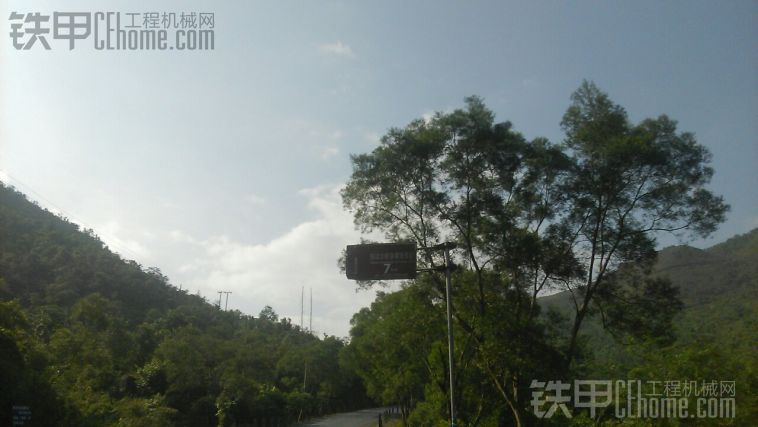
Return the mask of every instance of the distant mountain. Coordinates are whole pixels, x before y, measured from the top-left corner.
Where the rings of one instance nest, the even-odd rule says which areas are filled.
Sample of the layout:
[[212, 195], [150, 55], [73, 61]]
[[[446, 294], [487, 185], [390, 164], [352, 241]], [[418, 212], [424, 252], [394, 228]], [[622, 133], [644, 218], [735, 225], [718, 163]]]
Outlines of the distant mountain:
[[[699, 249], [687, 246], [673, 246], [661, 250], [653, 270], [654, 275], [668, 277], [680, 292], [679, 297], [685, 306], [674, 321], [678, 346], [698, 346], [706, 343], [726, 350], [728, 354], [753, 354], [758, 340], [758, 228], [745, 234], [735, 236], [724, 242], [706, 249]], [[596, 366], [614, 366], [625, 360], [630, 366], [639, 363], [639, 359], [632, 355], [606, 332], [597, 318], [591, 318], [583, 326], [582, 334], [586, 337], [589, 348], [594, 350]], [[553, 309], [568, 317], [573, 318], [573, 304], [567, 291], [538, 299], [543, 309]]]
[[[668, 247], [660, 251], [653, 271], [654, 275], [668, 277], [680, 291], [680, 298], [685, 306], [685, 311], [694, 307], [718, 301], [729, 295], [739, 295], [758, 300], [758, 228], [745, 234], [735, 236], [724, 242], [703, 250], [684, 245]], [[538, 299], [544, 308], [552, 307], [567, 312], [571, 307], [571, 299], [568, 292], [561, 292]]]
[[680, 290], [680, 296], [686, 307], [706, 304], [731, 293], [746, 293], [758, 298], [758, 228], [748, 233], [736, 236], [722, 243], [704, 250], [697, 249], [686, 246], [679, 246], [668, 248], [660, 252], [655, 270], [656, 274], [669, 277]]

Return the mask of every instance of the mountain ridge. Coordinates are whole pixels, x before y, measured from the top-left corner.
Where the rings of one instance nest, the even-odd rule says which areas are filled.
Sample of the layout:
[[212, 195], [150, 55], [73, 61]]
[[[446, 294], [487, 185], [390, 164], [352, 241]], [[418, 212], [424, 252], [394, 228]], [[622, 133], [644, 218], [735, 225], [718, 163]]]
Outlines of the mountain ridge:
[[[669, 246], [658, 252], [658, 257], [651, 271], [654, 276], [668, 277], [680, 291], [680, 297], [685, 305], [685, 310], [694, 305], [707, 303], [722, 294], [725, 287], [728, 292], [740, 291], [750, 282], [750, 278], [758, 275], [758, 227], [746, 233], [737, 235], [705, 249], [701, 249], [685, 245]], [[567, 290], [539, 298], [541, 305], [545, 308], [558, 308], [570, 301], [570, 294]], [[736, 283], [737, 287], [729, 288], [728, 283]]]

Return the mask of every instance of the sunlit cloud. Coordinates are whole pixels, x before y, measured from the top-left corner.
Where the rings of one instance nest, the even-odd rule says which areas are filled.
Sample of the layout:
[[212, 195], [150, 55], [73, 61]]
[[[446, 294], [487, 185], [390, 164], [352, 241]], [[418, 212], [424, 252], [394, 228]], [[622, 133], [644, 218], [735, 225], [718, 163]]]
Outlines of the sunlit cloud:
[[[300, 190], [298, 194], [305, 199], [307, 208], [316, 218], [298, 224], [283, 234], [263, 244], [249, 244], [224, 235], [212, 237], [204, 240], [191, 237], [185, 232], [177, 230], [170, 232], [176, 242], [193, 253], [171, 273], [174, 282], [182, 283], [206, 296], [211, 296], [221, 290], [230, 291], [229, 308], [257, 315], [264, 306], [270, 305], [281, 315], [299, 323], [300, 315], [301, 291], [305, 289], [307, 306], [311, 288], [313, 296], [314, 330], [340, 336], [347, 336], [351, 315], [374, 300], [374, 293], [369, 291], [356, 292], [356, 285], [345, 278], [338, 268], [337, 261], [345, 245], [359, 242], [361, 234], [354, 228], [352, 216], [343, 209], [339, 192], [341, 186], [325, 185]], [[306, 316], [310, 310], [305, 307]]]
[[319, 45], [318, 49], [322, 54], [329, 55], [341, 56], [346, 57], [353, 57], [355, 56], [350, 46], [341, 42], [342, 41], [338, 41], [333, 43], [327, 43]]
[[[126, 230], [123, 230], [118, 221], [112, 220], [103, 225], [95, 227], [96, 232], [102, 241], [112, 250], [119, 253], [126, 258], [135, 258], [139, 260], [149, 259], [151, 254], [149, 249], [144, 245], [136, 240], [120, 236], [133, 234]], [[149, 237], [143, 234], [143, 238]]]
[[421, 118], [422, 116], [422, 118], [426, 124], [430, 124], [432, 120], [434, 117], [435, 113], [430, 111], [429, 111], [422, 113]]

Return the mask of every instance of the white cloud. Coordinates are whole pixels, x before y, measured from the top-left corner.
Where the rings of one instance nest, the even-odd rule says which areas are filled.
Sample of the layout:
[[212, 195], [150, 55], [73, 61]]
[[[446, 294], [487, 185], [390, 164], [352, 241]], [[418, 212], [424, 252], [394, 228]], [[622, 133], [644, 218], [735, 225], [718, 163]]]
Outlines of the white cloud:
[[433, 120], [438, 114], [449, 114], [455, 111], [454, 107], [449, 106], [441, 110], [431, 111], [433, 110], [427, 110], [421, 113], [421, 117], [427, 125]]
[[315, 121], [300, 118], [296, 118], [289, 121], [288, 133], [286, 137], [291, 138], [296, 138], [307, 143], [328, 141], [335, 142], [344, 139], [347, 134], [345, 130], [333, 127], [327, 124]]
[[250, 194], [246, 196], [245, 195], [244, 199], [246, 202], [252, 205], [256, 205], [258, 206], [263, 205], [266, 203], [266, 199], [258, 195], [254, 194]]
[[188, 263], [190, 264], [185, 264], [178, 267], [178, 272], [184, 274], [194, 274], [198, 272], [199, 271], [199, 267], [197, 263]]
[[[96, 227], [95, 231], [103, 242], [112, 250], [119, 253], [126, 258], [134, 259], [138, 261], [142, 261], [150, 258], [150, 250], [137, 240], [119, 237], [123, 234], [132, 234], [124, 231], [118, 221], [112, 220], [103, 225]], [[143, 238], [150, 238], [144, 232], [143, 231]]]
[[375, 146], [379, 145], [381, 141], [381, 136], [379, 133], [375, 132], [365, 132], [364, 134], [364, 138], [370, 145]]
[[338, 41], [334, 43], [327, 43], [319, 45], [318, 49], [322, 54], [329, 55], [341, 56], [346, 57], [353, 57], [355, 56], [350, 46], [341, 42], [342, 41]]
[[173, 230], [168, 233], [169, 238], [173, 240], [180, 243], [193, 244], [199, 244], [199, 241], [188, 234], [180, 230]]
[[422, 114], [421, 116], [422, 118], [426, 124], [430, 124], [435, 114], [436, 113], [428, 111], [423, 113]]
[[298, 193], [307, 200], [307, 208], [316, 214], [314, 219], [298, 224], [285, 233], [264, 244], [247, 244], [226, 236], [218, 236], [205, 240], [196, 239], [180, 231], [171, 232], [172, 237], [183, 244], [192, 243], [194, 247], [193, 256], [187, 258], [170, 273], [177, 283], [185, 283], [190, 290], [199, 289], [203, 295], [213, 295], [220, 290], [231, 291], [228, 308], [255, 315], [266, 305], [270, 305], [282, 316], [291, 318], [294, 323], [299, 323], [301, 288], [306, 288], [305, 326], [307, 326], [309, 289], [313, 290], [314, 330], [340, 336], [347, 336], [351, 315], [374, 300], [374, 292], [355, 292], [356, 284], [346, 279], [337, 267], [337, 260], [346, 245], [359, 242], [361, 234], [354, 228], [352, 216], [343, 209], [339, 192], [341, 186], [319, 186], [302, 190]]
[[333, 157], [339, 154], [339, 148], [335, 146], [325, 146], [327, 147], [322, 147], [320, 151], [320, 156], [322, 160], [325, 160]]
[[334, 157], [340, 153], [339, 143], [346, 137], [346, 131], [334, 128], [321, 123], [305, 120], [292, 120], [293, 138], [299, 141], [308, 148], [312, 155], [320, 158], [324, 161]]

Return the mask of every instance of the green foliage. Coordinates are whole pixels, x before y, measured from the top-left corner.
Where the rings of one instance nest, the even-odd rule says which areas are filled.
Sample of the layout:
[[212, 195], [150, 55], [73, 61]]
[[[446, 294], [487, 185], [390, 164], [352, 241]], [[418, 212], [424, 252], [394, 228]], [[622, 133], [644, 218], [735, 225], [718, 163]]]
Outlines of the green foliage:
[[[463, 270], [455, 276], [454, 311], [458, 366], [455, 386], [462, 424], [531, 424], [529, 381], [534, 378], [572, 379], [589, 371], [592, 360], [581, 331], [586, 320], [597, 313], [619, 338], [656, 341], [660, 346], [674, 342], [671, 326], [682, 306], [676, 289], [664, 278], [648, 275], [656, 256], [656, 236], [663, 232], [708, 236], [724, 219], [729, 206], [706, 188], [713, 173], [708, 152], [689, 132], [678, 133], [674, 121], [665, 116], [630, 124], [626, 112], [593, 84], [585, 81], [574, 94], [562, 122], [567, 139], [558, 145], [539, 137], [529, 142], [507, 122], [498, 123], [479, 97], [467, 97], [465, 108], [389, 130], [373, 152], [352, 156], [353, 173], [342, 193], [344, 204], [363, 231], [381, 231], [392, 241], [413, 241], [425, 249], [450, 240], [459, 246], [453, 257]], [[360, 372], [371, 395], [397, 399], [421, 396], [418, 380], [426, 383], [415, 421], [423, 425], [431, 420], [448, 418], [444, 412], [446, 364], [437, 354], [442, 346], [438, 337], [441, 316], [442, 279], [435, 276], [413, 282], [396, 296], [382, 296], [373, 307], [355, 316], [351, 349], [362, 357]], [[567, 290], [571, 313], [562, 317], [572, 324], [545, 321], [559, 318], [541, 316], [537, 296], [547, 291]], [[396, 311], [430, 319], [418, 324], [426, 333], [395, 331], [402, 318]], [[420, 256], [422, 265], [433, 269], [441, 263], [438, 255], [427, 249]], [[373, 345], [386, 342], [388, 336], [395, 343], [392, 353], [379, 355]], [[415, 287], [427, 292], [415, 303], [411, 293]], [[406, 347], [416, 343], [417, 352], [407, 359]], [[404, 382], [402, 373], [419, 375]]]
[[442, 319], [438, 309], [434, 307], [424, 291], [416, 288], [410, 288], [390, 294], [379, 294], [370, 309], [363, 309], [352, 318], [352, 341], [344, 360], [364, 379], [368, 394], [384, 404], [400, 404], [408, 410], [423, 394], [423, 388], [432, 375], [443, 378], [427, 358], [432, 351], [432, 346], [443, 338]]
[[[399, 291], [388, 294], [380, 293], [370, 309], [365, 309], [355, 315], [352, 321], [351, 343], [344, 354], [365, 381], [369, 394], [386, 404], [399, 403], [410, 425], [434, 425], [448, 417], [447, 337], [445, 329], [445, 304], [432, 278], [426, 276]], [[552, 378], [559, 375], [555, 368], [561, 365], [561, 354], [550, 345], [559, 338], [551, 325], [540, 321], [524, 325], [518, 322], [515, 293], [509, 293], [507, 298], [489, 297], [485, 318], [478, 318], [478, 306], [466, 302], [467, 296], [476, 293], [476, 276], [466, 270], [454, 275], [457, 317], [471, 321], [465, 325], [454, 324], [457, 343], [455, 351], [456, 375], [456, 393], [459, 397], [457, 413], [462, 426], [480, 423], [496, 423], [511, 419], [510, 411], [501, 404], [506, 387], [522, 390], [522, 383], [532, 378]], [[474, 323], [477, 331], [489, 338], [485, 341], [466, 332], [465, 328]], [[496, 283], [488, 281], [485, 288], [487, 294], [496, 291]]]
[[115, 406], [115, 410], [117, 414], [117, 420], [114, 426], [123, 427], [135, 427], [147, 425], [159, 427], [170, 426], [175, 425], [177, 410], [172, 408], [167, 407], [160, 396], [157, 395], [151, 398], [125, 398], [120, 400]]
[[[682, 246], [663, 249], [652, 270], [657, 277], [666, 277], [678, 289], [686, 307], [674, 318], [675, 342], [663, 346], [658, 340], [638, 339], [615, 341], [598, 326], [599, 320], [592, 321], [595, 327], [587, 330], [587, 338], [598, 351], [587, 375], [599, 378], [637, 378], [654, 381], [671, 380], [712, 381], [736, 381], [737, 416], [730, 425], [754, 425], [758, 419], [758, 401], [755, 397], [758, 385], [756, 373], [755, 344], [758, 338], [758, 276], [755, 272], [758, 267], [758, 229], [744, 235], [734, 237], [726, 242], [704, 250]], [[558, 306], [569, 302], [557, 295], [550, 297], [549, 305]], [[724, 420], [699, 420], [700, 425], [724, 425]]]
[[34, 425], [88, 426], [239, 425], [266, 421], [282, 423], [341, 410], [347, 410], [371, 404], [356, 374], [338, 363], [346, 343], [332, 336], [320, 339], [293, 326], [288, 319], [282, 319], [268, 306], [257, 319], [237, 312], [224, 312], [200, 298], [173, 287], [159, 270], [123, 260], [109, 251], [91, 231], [80, 232], [77, 226], [40, 209], [11, 188], [0, 186], [0, 299], [0, 426], [10, 423], [12, 405], [29, 405]]
[[0, 420], [10, 420], [12, 405], [29, 406], [33, 411], [33, 425], [67, 425], [77, 414], [64, 404], [54, 390], [50, 380], [52, 373], [48, 366], [48, 356], [40, 344], [36, 341], [31, 333], [30, 326], [22, 309], [17, 302], [0, 302]]
[[[698, 143], [690, 132], [677, 133], [676, 122], [664, 115], [654, 119], [647, 119], [636, 125], [630, 123], [623, 108], [615, 104], [592, 83], [585, 81], [572, 96], [572, 103], [563, 117], [562, 125], [566, 134], [566, 145], [572, 156], [574, 168], [562, 187], [568, 195], [565, 206], [566, 215], [561, 219], [559, 227], [572, 237], [567, 240], [575, 254], [584, 254], [586, 259], [582, 276], [564, 283], [564, 287], [574, 294], [577, 308], [568, 351], [569, 364], [574, 354], [579, 331], [584, 318], [602, 300], [606, 305], [617, 305], [616, 313], [629, 310], [633, 305], [607, 289], [613, 284], [609, 276], [624, 263], [645, 270], [655, 261], [656, 234], [662, 232], [691, 234], [706, 237], [723, 221], [729, 208], [720, 196], [715, 195], [705, 188], [714, 173], [709, 164], [711, 156], [707, 149]], [[647, 282], [661, 289], [662, 282]], [[668, 302], [674, 297], [670, 292], [665, 295]], [[595, 298], [597, 294], [604, 294], [605, 298]], [[667, 306], [666, 301], [659, 301], [661, 306]]]

